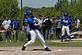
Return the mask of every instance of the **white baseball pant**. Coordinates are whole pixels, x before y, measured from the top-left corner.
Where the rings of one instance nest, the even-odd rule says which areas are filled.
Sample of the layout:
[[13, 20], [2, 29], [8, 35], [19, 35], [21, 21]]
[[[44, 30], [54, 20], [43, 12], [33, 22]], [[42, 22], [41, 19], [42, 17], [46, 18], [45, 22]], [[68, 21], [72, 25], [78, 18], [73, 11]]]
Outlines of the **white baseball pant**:
[[70, 33], [69, 26], [62, 26], [62, 34], [60, 35], [64, 36], [65, 34], [65, 30], [67, 34], [69, 37], [71, 34]]
[[41, 34], [39, 30], [35, 29], [37, 30], [30, 30], [31, 38], [31, 39], [32, 40], [28, 41], [29, 42], [24, 45], [25, 47], [34, 43], [36, 39], [36, 36], [41, 42], [41, 43], [44, 47], [45, 49], [47, 47], [45, 43], [45, 41], [42, 34]]

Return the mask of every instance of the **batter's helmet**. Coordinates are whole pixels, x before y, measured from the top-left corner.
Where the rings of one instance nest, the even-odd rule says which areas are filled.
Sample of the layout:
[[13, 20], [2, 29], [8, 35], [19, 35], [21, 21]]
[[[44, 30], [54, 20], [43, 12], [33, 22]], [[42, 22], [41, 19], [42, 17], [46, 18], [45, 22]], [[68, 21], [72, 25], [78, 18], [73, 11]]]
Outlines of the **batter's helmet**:
[[28, 16], [32, 16], [32, 11], [27, 11], [26, 14]]

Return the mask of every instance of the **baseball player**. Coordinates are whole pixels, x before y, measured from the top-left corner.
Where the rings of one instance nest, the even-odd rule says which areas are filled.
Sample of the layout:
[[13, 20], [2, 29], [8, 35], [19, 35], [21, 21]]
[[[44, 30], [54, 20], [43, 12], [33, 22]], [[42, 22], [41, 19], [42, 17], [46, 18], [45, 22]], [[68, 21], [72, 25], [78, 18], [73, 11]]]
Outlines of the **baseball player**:
[[36, 37], [38, 37], [44, 47], [45, 52], [46, 51], [50, 51], [50, 48], [49, 50], [48, 45], [47, 47], [44, 39], [43, 36], [38, 29], [38, 27], [40, 26], [40, 22], [39, 24], [37, 19], [36, 18], [36, 17], [33, 16], [31, 12], [27, 12], [27, 14], [29, 17], [27, 20], [28, 25], [29, 23], [30, 30], [31, 40], [27, 42], [27, 43], [23, 45], [22, 50], [25, 50], [26, 46], [30, 45], [34, 43], [36, 39]]
[[65, 31], [67, 33], [69, 41], [70, 40], [71, 40], [70, 34], [71, 36], [69, 27], [72, 23], [71, 19], [68, 17], [68, 13], [66, 13], [68, 12], [64, 13], [64, 15], [61, 19], [62, 32], [61, 37], [61, 42], [63, 42], [63, 38], [65, 34]]

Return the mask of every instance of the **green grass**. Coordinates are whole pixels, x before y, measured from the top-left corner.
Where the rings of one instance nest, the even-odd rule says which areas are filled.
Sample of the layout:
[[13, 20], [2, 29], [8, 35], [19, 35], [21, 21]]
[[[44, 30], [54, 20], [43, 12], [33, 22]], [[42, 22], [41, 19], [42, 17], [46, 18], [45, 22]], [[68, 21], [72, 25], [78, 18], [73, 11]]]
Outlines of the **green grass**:
[[[64, 42], [62, 43], [58, 40], [46, 40], [47, 45], [57, 47], [82, 47], [82, 40], [73, 40], [70, 42]], [[11, 43], [9, 42], [6, 43], [5, 40], [4, 34], [3, 37], [3, 41], [0, 41], [0, 47], [19, 47], [23, 46], [24, 42], [25, 44], [25, 38], [26, 40], [25, 34], [20, 32], [19, 35], [19, 42], [16, 42], [15, 39], [14, 40], [13, 38]], [[41, 46], [41, 44], [39, 40], [37, 38], [36, 42], [31, 46]]]
[[47, 42], [48, 45], [58, 47], [82, 47], [82, 41], [72, 41], [70, 42], [62, 42], [64, 43], [58, 42]]
[[[52, 42], [51, 40], [47, 40], [46, 42], [48, 45], [48, 46], [61, 47], [82, 47], [82, 41], [81, 40], [77, 40], [69, 42], [65, 42], [61, 43], [60, 41], [56, 42]], [[20, 42], [13, 41], [10, 43], [11, 42], [6, 43], [5, 41], [1, 41], [0, 43], [0, 47], [19, 47], [24, 46], [22, 45], [26, 42], [24, 41], [18, 41]], [[32, 46], [41, 46], [40, 41], [37, 40]], [[55, 41], [55, 40], [54, 39], [54, 41]]]

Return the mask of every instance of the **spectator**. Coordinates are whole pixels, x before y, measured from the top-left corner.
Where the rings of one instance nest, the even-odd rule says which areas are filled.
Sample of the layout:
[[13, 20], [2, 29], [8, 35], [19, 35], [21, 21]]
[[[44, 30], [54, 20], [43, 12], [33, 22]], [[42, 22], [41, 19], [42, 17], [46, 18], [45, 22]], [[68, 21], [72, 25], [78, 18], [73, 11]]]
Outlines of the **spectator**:
[[42, 21], [42, 33], [44, 37], [45, 40], [45, 23], [44, 25], [46, 18], [44, 15], [41, 19]]
[[50, 19], [52, 23], [50, 30], [50, 38], [48, 39], [55, 39], [55, 17], [54, 16], [50, 18], [52, 19]]
[[49, 33], [51, 28], [52, 23], [50, 19], [48, 18], [50, 17], [46, 17], [45, 21], [44, 19], [44, 23], [43, 26], [44, 24], [45, 35], [45, 39], [48, 39], [48, 35], [51, 33]]
[[42, 23], [44, 18], [40, 15], [39, 14], [39, 19], [38, 19], [40, 24], [40, 28], [39, 28], [41, 32], [42, 33], [43, 33], [42, 29], [43, 30], [42, 26], [43, 28]]
[[2, 23], [3, 28], [7, 31], [5, 33], [6, 41], [7, 43], [8, 39], [8, 37], [11, 43], [11, 30], [10, 25], [11, 27], [10, 23], [11, 25], [11, 20], [6, 17], [6, 18]]
[[[76, 24], [75, 29], [76, 27], [76, 31], [80, 31], [80, 18], [78, 16], [75, 22]], [[81, 38], [81, 35], [77, 35], [78, 38]]]
[[80, 21], [79, 17], [78, 17], [75, 23], [76, 23], [76, 31], [80, 31]]
[[59, 40], [60, 39], [61, 29], [61, 20], [59, 16], [57, 16], [55, 21], [56, 27], [56, 36]]
[[12, 18], [14, 19], [11, 21], [11, 27], [13, 31], [13, 37], [16, 37], [16, 41], [18, 41], [18, 35], [19, 23], [16, 18]]

